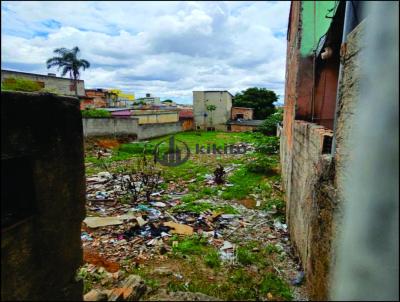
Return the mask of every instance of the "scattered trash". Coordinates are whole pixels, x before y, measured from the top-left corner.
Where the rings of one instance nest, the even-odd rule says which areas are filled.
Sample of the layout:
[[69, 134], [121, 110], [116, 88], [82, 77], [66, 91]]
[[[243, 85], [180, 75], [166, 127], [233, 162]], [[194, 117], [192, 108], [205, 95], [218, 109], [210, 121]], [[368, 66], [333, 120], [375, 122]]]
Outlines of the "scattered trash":
[[173, 222], [165, 222], [164, 225], [169, 227], [172, 228], [171, 233], [178, 234], [188, 235], [192, 235], [193, 233], [193, 228], [189, 226]]
[[279, 230], [285, 231], [287, 230], [287, 226], [286, 224], [282, 224], [279, 220], [275, 220], [274, 223], [274, 227]]
[[292, 285], [299, 286], [303, 283], [305, 275], [303, 271], [300, 271], [294, 279], [292, 279]]
[[153, 206], [160, 207], [166, 207], [166, 204], [162, 202], [153, 202], [151, 203]]
[[220, 250], [224, 250], [233, 248], [234, 246], [228, 241], [224, 241], [223, 245], [220, 249]]
[[[148, 261], [157, 261], [154, 263], [162, 263], [185, 236], [198, 235], [208, 244], [216, 249], [221, 260], [227, 263], [235, 265], [237, 257], [236, 245], [232, 243], [240, 239], [245, 243], [255, 240], [275, 246], [281, 257], [291, 255], [286, 225], [277, 219], [272, 221], [276, 208], [267, 212], [254, 208], [261, 207], [263, 200], [258, 193], [251, 195], [254, 203], [253, 208], [247, 208], [241, 204], [223, 200], [220, 195], [235, 184], [225, 183], [217, 187], [217, 175], [197, 173], [196, 177], [188, 180], [168, 181], [165, 185], [154, 190], [147, 196], [134, 200], [121, 183], [132, 181], [129, 175], [101, 172], [87, 179], [87, 215], [82, 226], [81, 240], [85, 253], [85, 262], [105, 268], [110, 274], [109, 278], [117, 281], [121, 275], [119, 271], [119, 265], [124, 268], [121, 273], [133, 265], [140, 265]], [[196, 207], [201, 208], [205, 205], [210, 205], [205, 211], [175, 211], [173, 207], [187, 203], [181, 198], [193, 196], [192, 189], [193, 185], [213, 189], [213, 194], [190, 202]], [[157, 274], [170, 276], [183, 283], [184, 277], [178, 270], [162, 266], [153, 270]], [[130, 289], [119, 286], [108, 291], [107, 296], [117, 300], [130, 295]], [[239, 164], [233, 164], [227, 167], [219, 167], [222, 177], [230, 174]], [[304, 275], [299, 274], [291, 283], [297, 286], [303, 282]], [[226, 206], [231, 207], [237, 212], [224, 212]], [[261, 247], [253, 247], [252, 252], [257, 253], [261, 252]], [[142, 186], [144, 183], [132, 182], [133, 186]], [[88, 254], [87, 249], [93, 250], [96, 254]], [[92, 296], [99, 296], [99, 292], [91, 292]], [[258, 273], [256, 266], [249, 268]], [[127, 265], [125, 259], [132, 259]], [[178, 241], [176, 235], [180, 235]], [[160, 179], [158, 183], [164, 182]]]
[[88, 233], [84, 232], [81, 234], [81, 240], [86, 241], [92, 241], [93, 239]]

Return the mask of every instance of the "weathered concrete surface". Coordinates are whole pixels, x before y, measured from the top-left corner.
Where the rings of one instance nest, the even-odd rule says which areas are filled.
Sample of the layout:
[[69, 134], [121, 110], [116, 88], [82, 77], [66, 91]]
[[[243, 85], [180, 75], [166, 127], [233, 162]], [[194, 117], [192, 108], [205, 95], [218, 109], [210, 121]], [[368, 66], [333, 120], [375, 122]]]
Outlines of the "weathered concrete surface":
[[182, 121], [167, 123], [145, 124], [140, 125], [137, 118], [83, 118], [83, 132], [85, 137], [96, 136], [110, 136], [133, 135], [137, 136], [137, 140], [141, 140], [176, 133], [182, 131]]
[[[82, 123], [78, 100], [74, 98], [28, 93], [2, 92], [1, 112], [2, 172], [2, 228], [1, 251], [1, 300], [82, 300], [82, 283], [75, 281], [75, 272], [82, 262], [82, 252], [80, 236], [81, 223], [85, 215], [85, 189]], [[23, 193], [32, 188], [28, 195]]]
[[[348, 36], [347, 51], [342, 58], [344, 64], [342, 81], [339, 85], [339, 103], [336, 135], [337, 139], [337, 148], [334, 158], [329, 154], [324, 154], [324, 136], [332, 137], [333, 132], [321, 126], [300, 120], [295, 120], [295, 109], [298, 100], [302, 98], [302, 90], [297, 89], [299, 74], [299, 70], [307, 67], [302, 65], [296, 52], [296, 41], [289, 40], [289, 44], [293, 44], [288, 50], [284, 123], [283, 128], [280, 132], [281, 139], [280, 143], [281, 149], [282, 182], [286, 192], [287, 212], [287, 220], [292, 240], [305, 270], [309, 295], [312, 300], [326, 300], [331, 283], [330, 274], [335, 263], [336, 251], [335, 239], [340, 231], [342, 213], [341, 206], [345, 201], [343, 195], [343, 185], [348, 179], [344, 168], [351, 159], [349, 155], [351, 150], [351, 138], [349, 134], [353, 124], [354, 110], [359, 93], [359, 73], [360, 57], [363, 47], [360, 42], [363, 30], [363, 22]], [[292, 4], [292, 11], [298, 9], [298, 4]], [[294, 33], [290, 32], [290, 39], [295, 39]], [[296, 32], [295, 26], [292, 21], [291, 28]]]
[[[39, 82], [44, 84], [44, 88], [55, 89], [62, 95], [71, 96], [75, 96], [74, 81], [68, 78], [44, 75], [6, 70], [1, 70], [1, 82], [8, 78], [23, 78]], [[77, 80], [77, 88], [78, 96], [85, 96], [84, 80]]]

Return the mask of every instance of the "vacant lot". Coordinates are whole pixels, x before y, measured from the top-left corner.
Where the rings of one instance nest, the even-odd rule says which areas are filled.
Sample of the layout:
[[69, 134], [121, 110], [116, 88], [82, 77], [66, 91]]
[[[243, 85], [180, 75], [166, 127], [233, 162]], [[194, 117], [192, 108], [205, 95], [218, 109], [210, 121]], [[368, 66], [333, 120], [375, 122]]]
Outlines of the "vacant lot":
[[[80, 271], [80, 276], [84, 281], [86, 293], [92, 288], [111, 289], [119, 286], [129, 274], [141, 275], [147, 285], [147, 290], [142, 299], [163, 300], [177, 300], [183, 292], [201, 293], [223, 300], [279, 300], [304, 299], [301, 268], [293, 254], [285, 223], [285, 205], [280, 188], [280, 182], [277, 138], [250, 133], [186, 132], [175, 135], [175, 139], [186, 143], [192, 152], [188, 161], [175, 167], [166, 167], [154, 162], [152, 153], [156, 144], [169, 139], [164, 137], [144, 142], [98, 144], [87, 146], [86, 162], [88, 198], [87, 215], [91, 220], [82, 226], [82, 238], [87, 262]], [[249, 151], [245, 154], [196, 154], [196, 144], [222, 146], [226, 144], [240, 145]], [[98, 226], [91, 224], [99, 218], [101, 222], [115, 220], [115, 224]], [[220, 164], [223, 168], [220, 184], [214, 173]], [[143, 184], [150, 178], [154, 180], [151, 188]], [[103, 151], [105, 145], [114, 147]], [[138, 176], [142, 172], [150, 177]], [[104, 153], [99, 156], [100, 149]]]

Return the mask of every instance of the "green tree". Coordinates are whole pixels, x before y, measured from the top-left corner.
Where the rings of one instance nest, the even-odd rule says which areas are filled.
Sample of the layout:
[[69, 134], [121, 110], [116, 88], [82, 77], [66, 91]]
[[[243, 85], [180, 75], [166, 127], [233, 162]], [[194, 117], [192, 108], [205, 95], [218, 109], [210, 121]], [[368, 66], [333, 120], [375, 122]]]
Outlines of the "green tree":
[[59, 48], [54, 50], [55, 55], [56, 54], [60, 56], [53, 57], [47, 60], [46, 64], [48, 69], [52, 67], [57, 67], [57, 71], [58, 70], [62, 69], [61, 75], [64, 76], [69, 73], [70, 78], [74, 80], [75, 95], [78, 96], [77, 82], [80, 76], [80, 68], [84, 70], [90, 67], [90, 63], [86, 60], [82, 59], [78, 59], [78, 54], [80, 50], [77, 46], [71, 49], [64, 48]]
[[213, 124], [212, 115], [213, 111], [217, 110], [216, 109], [216, 106], [211, 104], [206, 106], [207, 111], [211, 112], [210, 113], [210, 123], [212, 127]]
[[241, 92], [236, 94], [233, 101], [233, 105], [239, 107], [246, 107], [254, 109], [254, 119], [264, 119], [274, 112], [275, 107], [273, 103], [278, 100], [278, 96], [276, 95], [274, 91], [268, 90], [266, 88], [262, 88], [252, 87], [254, 88], [249, 88]]
[[282, 122], [283, 120], [283, 110], [281, 109], [277, 109], [275, 113], [274, 113], [269, 116], [264, 121], [258, 128], [259, 131], [266, 135], [275, 135], [277, 127], [277, 124]]

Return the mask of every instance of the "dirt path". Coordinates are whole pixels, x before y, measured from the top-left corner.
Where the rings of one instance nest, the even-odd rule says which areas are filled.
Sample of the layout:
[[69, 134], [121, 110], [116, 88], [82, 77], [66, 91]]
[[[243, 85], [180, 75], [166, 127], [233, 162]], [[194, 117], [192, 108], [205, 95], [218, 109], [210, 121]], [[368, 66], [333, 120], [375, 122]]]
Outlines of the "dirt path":
[[[165, 168], [162, 186], [151, 198], [151, 202], [123, 203], [118, 195], [120, 191], [118, 177], [103, 173], [88, 177], [88, 195], [87, 216], [100, 217], [100, 223], [104, 217], [117, 217], [116, 224], [97, 227], [88, 227], [87, 223], [83, 223], [82, 236], [86, 263], [79, 273], [84, 282], [86, 292], [93, 288], [110, 290], [121, 286], [128, 275], [136, 274], [142, 277], [147, 286], [147, 291], [140, 299], [148, 300], [306, 300], [304, 284], [300, 267], [293, 253], [284, 219], [284, 207], [278, 174], [260, 175], [246, 171], [246, 163], [254, 161], [253, 153], [242, 155], [215, 157], [204, 155], [194, 156], [187, 167], [178, 169]], [[221, 162], [227, 172], [224, 185], [216, 185], [211, 171]], [[122, 161], [113, 166], [118, 169]]]

